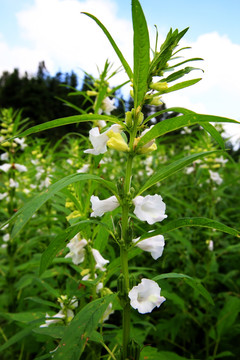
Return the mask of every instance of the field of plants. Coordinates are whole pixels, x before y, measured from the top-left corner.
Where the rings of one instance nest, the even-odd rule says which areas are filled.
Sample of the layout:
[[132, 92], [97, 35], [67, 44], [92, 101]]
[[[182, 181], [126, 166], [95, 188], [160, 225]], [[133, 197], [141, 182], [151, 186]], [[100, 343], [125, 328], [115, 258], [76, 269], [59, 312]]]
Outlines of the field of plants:
[[[125, 112], [124, 118], [111, 115], [119, 100], [114, 96], [123, 84], [115, 88], [109, 88], [109, 79], [117, 73], [107, 60], [97, 79], [92, 77], [92, 87], [84, 92], [69, 88], [69, 100], [65, 105], [76, 110], [71, 103], [71, 96], [83, 96], [90, 105], [87, 110], [78, 109], [79, 114], [50, 121], [31, 127], [20, 111], [10, 108], [0, 109], [0, 219], [2, 225], [0, 231], [0, 358], [4, 360], [42, 360], [46, 359], [65, 360], [127, 360], [194, 360], [238, 359], [240, 355], [240, 276], [239, 266], [240, 244], [239, 218], [240, 198], [239, 152], [231, 150], [222, 135], [222, 123], [236, 121], [211, 115], [199, 114], [184, 108], [161, 109], [162, 100], [167, 101], [167, 93], [197, 84], [200, 78], [182, 81], [182, 77], [195, 69], [184, 64], [201, 58], [179, 60], [179, 42], [187, 30], [170, 30], [164, 43], [159, 45], [157, 39], [151, 55], [146, 21], [138, 0], [132, 0], [132, 11], [134, 38], [134, 68], [131, 69], [117, 45], [102, 23], [92, 15], [85, 14], [99, 25], [113, 46], [132, 85], [131, 93], [133, 106]], [[47, 142], [40, 134], [68, 124], [77, 124], [78, 131], [70, 132], [52, 142]], [[83, 124], [89, 128], [89, 136], [84, 136], [80, 128]], [[145, 114], [146, 105], [150, 113]]]

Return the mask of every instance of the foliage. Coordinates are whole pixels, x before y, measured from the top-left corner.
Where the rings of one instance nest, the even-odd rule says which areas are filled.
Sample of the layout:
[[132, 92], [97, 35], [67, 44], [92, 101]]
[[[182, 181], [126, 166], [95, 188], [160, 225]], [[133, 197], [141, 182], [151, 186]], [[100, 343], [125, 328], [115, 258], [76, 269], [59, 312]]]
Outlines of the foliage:
[[[1, 160], [0, 186], [2, 237], [0, 252], [1, 284], [1, 342], [0, 349], [3, 360], [8, 359], [109, 359], [231, 359], [239, 355], [239, 320], [240, 304], [238, 211], [239, 207], [239, 163], [231, 157], [221, 136], [221, 122], [234, 122], [234, 120], [196, 113], [182, 108], [163, 109], [159, 96], [195, 83], [178, 80], [196, 67], [182, 67], [186, 62], [200, 60], [195, 58], [173, 64], [179, 42], [186, 31], [170, 30], [164, 43], [159, 47], [157, 43], [151, 58], [146, 21], [138, 0], [132, 0], [134, 34], [134, 67], [133, 71], [103, 24], [92, 15], [88, 14], [103, 30], [119, 57], [133, 87], [132, 97], [133, 107], [123, 116], [115, 113], [114, 95], [121, 86], [111, 89], [108, 84], [110, 77], [116, 74], [107, 60], [98, 80], [87, 74], [90, 84], [83, 90], [71, 89], [71, 99], [81, 99], [87, 107], [76, 108], [76, 104], [66, 99], [62, 101], [79, 114], [53, 120], [25, 129], [28, 119], [23, 119], [21, 112], [8, 109], [1, 109]], [[141, 313], [130, 303], [130, 292], [140, 291], [138, 283], [144, 279], [155, 288], [161, 287], [161, 308]], [[80, 132], [67, 133], [52, 146], [44, 140], [30, 135], [40, 131], [59, 128], [72, 123], [91, 123], [90, 140]], [[153, 261], [151, 239], [164, 235], [165, 243], [164, 251]], [[166, 204], [167, 220], [162, 198], [157, 212], [152, 212], [144, 219], [152, 202], [159, 201], [159, 192]], [[143, 106], [155, 106], [157, 111], [155, 115], [143, 115]], [[153, 116], [162, 115], [165, 119], [150, 127]], [[137, 209], [137, 202], [149, 199], [145, 208]], [[138, 293], [137, 301], [144, 303], [146, 294]], [[97, 135], [100, 145], [93, 140], [93, 130]], [[100, 203], [96, 195], [106, 202]], [[177, 83], [168, 87], [173, 80]], [[208, 124], [214, 120], [217, 125]]]

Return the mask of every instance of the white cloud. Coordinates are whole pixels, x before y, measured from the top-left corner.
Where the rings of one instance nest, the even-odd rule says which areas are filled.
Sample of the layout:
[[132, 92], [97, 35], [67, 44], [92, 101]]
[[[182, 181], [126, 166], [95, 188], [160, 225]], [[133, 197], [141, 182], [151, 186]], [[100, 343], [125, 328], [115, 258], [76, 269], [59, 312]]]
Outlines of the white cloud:
[[97, 64], [101, 70], [107, 58], [118, 66], [119, 64], [115, 54], [105, 35], [92, 19], [80, 13], [85, 12], [90, 13], [97, 17], [110, 31], [113, 37], [118, 44], [122, 51], [129, 55], [129, 50], [131, 42], [131, 25], [127, 20], [117, 18], [117, 7], [115, 3], [109, 0], [88, 0], [84, 1], [70, 0], [35, 0], [34, 5], [26, 10], [21, 11], [17, 15], [22, 37], [30, 42], [33, 57], [37, 54], [42, 56], [38, 60], [44, 60], [48, 69], [52, 73], [61, 69], [62, 71], [82, 69], [94, 75], [97, 75], [96, 66]]

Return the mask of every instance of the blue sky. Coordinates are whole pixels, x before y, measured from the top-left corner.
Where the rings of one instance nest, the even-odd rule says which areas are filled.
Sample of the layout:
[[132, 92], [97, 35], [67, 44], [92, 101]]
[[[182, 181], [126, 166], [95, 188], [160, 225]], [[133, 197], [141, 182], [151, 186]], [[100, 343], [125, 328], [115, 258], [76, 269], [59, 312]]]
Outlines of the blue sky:
[[[102, 68], [106, 58], [118, 65], [118, 61], [105, 37], [97, 27], [92, 20], [79, 13], [84, 10], [94, 14], [104, 23], [122, 50], [129, 63], [132, 64], [131, 0], [0, 0], [0, 73], [4, 70], [12, 71], [15, 66], [23, 73], [26, 69], [31, 75], [36, 71], [39, 61], [45, 60], [49, 72], [53, 74], [58, 71], [64, 72], [73, 70], [82, 77], [82, 69], [97, 76], [96, 65]], [[183, 106], [199, 112], [220, 115], [240, 120], [239, 102], [240, 94], [240, 24], [239, 20], [240, 8], [240, 0], [203, 0], [199, 1], [187, 0], [140, 0], [149, 26], [152, 41], [155, 33], [154, 24], [158, 25], [159, 33], [159, 38], [162, 42], [170, 27], [181, 29], [190, 28], [183, 41], [183, 45], [192, 46], [192, 51], [183, 54], [187, 57], [200, 56], [205, 59], [201, 66], [205, 71], [202, 81], [190, 89], [186, 89], [169, 95], [163, 99], [168, 106]], [[114, 86], [123, 79], [125, 75], [121, 75], [115, 81]], [[231, 132], [240, 134], [240, 127], [236, 128]], [[198, 77], [203, 74], [195, 72], [194, 77]]]

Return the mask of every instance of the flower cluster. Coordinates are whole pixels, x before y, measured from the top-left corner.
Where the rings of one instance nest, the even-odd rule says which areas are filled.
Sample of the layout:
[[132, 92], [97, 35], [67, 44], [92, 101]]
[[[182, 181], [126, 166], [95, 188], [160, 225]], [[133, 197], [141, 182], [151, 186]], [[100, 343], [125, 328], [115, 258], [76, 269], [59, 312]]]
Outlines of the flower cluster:
[[57, 323], [63, 323], [67, 324], [70, 323], [74, 316], [74, 314], [73, 310], [78, 307], [78, 302], [76, 297], [69, 299], [67, 295], [63, 295], [58, 298], [58, 303], [59, 301], [61, 309], [59, 312], [52, 316], [47, 313], [46, 314], [46, 319], [44, 324], [40, 325], [40, 327], [47, 327], [50, 325]]

